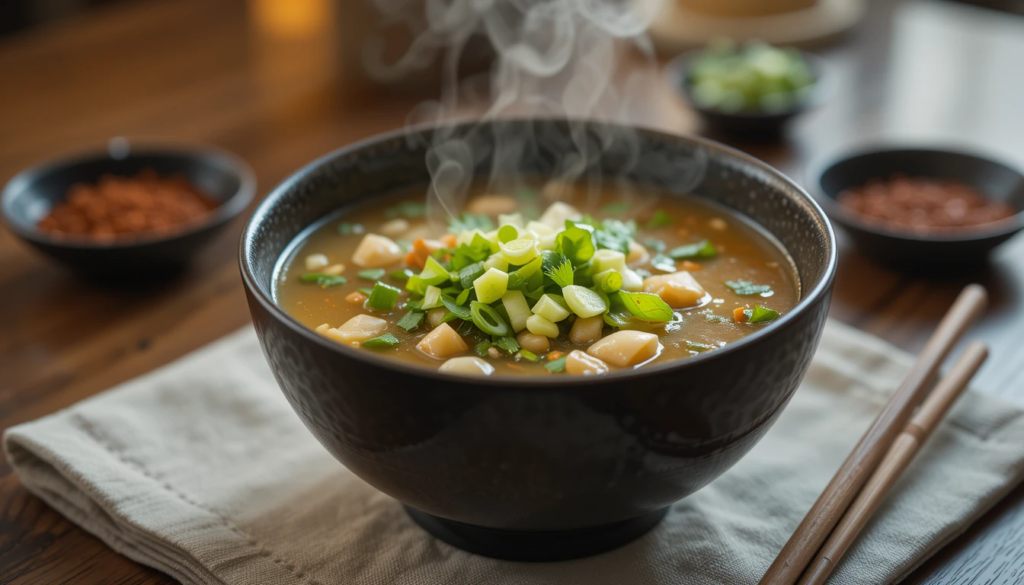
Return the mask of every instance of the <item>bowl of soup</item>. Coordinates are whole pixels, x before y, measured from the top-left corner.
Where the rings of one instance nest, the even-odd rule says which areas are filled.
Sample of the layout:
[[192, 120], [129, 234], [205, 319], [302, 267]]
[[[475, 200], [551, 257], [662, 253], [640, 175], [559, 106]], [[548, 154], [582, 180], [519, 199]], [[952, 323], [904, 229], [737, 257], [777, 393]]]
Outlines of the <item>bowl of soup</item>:
[[[533, 119], [466, 123], [441, 130], [425, 128], [383, 135], [336, 151], [302, 169], [277, 187], [258, 208], [243, 234], [239, 260], [255, 328], [278, 383], [304, 423], [327, 450], [362, 479], [405, 505], [412, 518], [437, 537], [475, 553], [517, 560], [554, 560], [595, 554], [634, 539], [656, 524], [671, 504], [699, 489], [728, 469], [763, 436], [796, 390], [815, 350], [826, 316], [836, 260], [834, 234], [823, 212], [800, 187], [762, 162], [712, 141], [596, 122]], [[426, 153], [442, 139], [465, 135], [475, 141], [457, 206], [448, 205], [441, 221], [426, 194], [439, 192]], [[568, 179], [562, 154], [543, 148], [520, 148], [513, 172], [495, 164], [509, 135], [537, 144], [585, 144], [596, 148]], [[608, 147], [616, 135], [626, 146]]]

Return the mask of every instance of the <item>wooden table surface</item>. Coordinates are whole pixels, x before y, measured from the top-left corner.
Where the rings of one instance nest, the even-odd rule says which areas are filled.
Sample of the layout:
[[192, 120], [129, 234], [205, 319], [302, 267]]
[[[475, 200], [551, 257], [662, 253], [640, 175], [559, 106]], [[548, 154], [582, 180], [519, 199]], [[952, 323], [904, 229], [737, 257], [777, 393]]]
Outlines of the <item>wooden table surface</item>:
[[[253, 9], [240, 1], [157, 0], [117, 4], [78, 19], [0, 40], [0, 183], [28, 165], [59, 154], [101, 145], [112, 136], [210, 143], [233, 151], [249, 161], [258, 175], [260, 195], [307, 161], [346, 143], [401, 125], [416, 99], [404, 96], [364, 103], [347, 97], [337, 77], [339, 57], [328, 20], [318, 19], [301, 35], [266, 29]], [[1024, 167], [1024, 114], [1019, 103], [1024, 91], [1024, 19], [938, 1], [876, 2], [861, 28], [838, 45], [822, 50], [836, 91], [826, 106], [798, 121], [785, 145], [737, 144], [804, 182], [809, 164], [851, 144], [880, 139], [945, 141], [975, 145]], [[236, 246], [244, 219], [239, 219], [207, 249], [189, 271], [169, 284], [108, 287], [83, 282], [18, 243], [10, 233], [0, 229], [0, 429], [43, 416], [175, 359], [250, 322], [236, 266]], [[1003, 246], [989, 264], [972, 273], [920, 278], [886, 269], [862, 257], [841, 237], [841, 257], [831, 315], [913, 352], [919, 349], [959, 289], [970, 280], [984, 283], [992, 294], [991, 310], [969, 336], [989, 342], [993, 354], [977, 381], [978, 389], [1024, 403], [1024, 237]], [[118, 555], [26, 492], [5, 460], [0, 461], [0, 583], [166, 583], [170, 578]], [[1024, 491], [1022, 487], [928, 563], [910, 581], [917, 583], [1021, 583], [1024, 575]], [[694, 117], [662, 87], [650, 89], [664, 94], [663, 127], [675, 131], [696, 131]]]

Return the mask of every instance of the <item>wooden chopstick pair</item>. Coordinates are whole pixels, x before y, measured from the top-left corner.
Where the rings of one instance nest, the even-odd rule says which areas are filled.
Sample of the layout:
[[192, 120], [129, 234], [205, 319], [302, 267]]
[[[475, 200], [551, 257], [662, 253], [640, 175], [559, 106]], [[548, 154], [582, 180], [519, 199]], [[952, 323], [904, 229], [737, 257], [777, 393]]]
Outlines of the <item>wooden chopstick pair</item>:
[[835, 475], [760, 581], [761, 585], [792, 585], [803, 576], [800, 585], [823, 584], [893, 484], [988, 355], [981, 342], [971, 343], [947, 375], [928, 396], [929, 385], [943, 360], [966, 329], [983, 312], [987, 297], [985, 289], [978, 285], [969, 285], [960, 294], [918, 357], [907, 376]]

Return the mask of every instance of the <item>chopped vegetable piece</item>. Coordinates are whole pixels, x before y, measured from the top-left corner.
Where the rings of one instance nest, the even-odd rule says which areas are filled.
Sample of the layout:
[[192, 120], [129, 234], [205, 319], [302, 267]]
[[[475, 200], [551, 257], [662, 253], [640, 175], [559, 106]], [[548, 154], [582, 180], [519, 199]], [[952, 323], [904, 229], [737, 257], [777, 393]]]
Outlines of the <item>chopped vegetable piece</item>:
[[382, 334], [387, 330], [388, 322], [382, 319], [362, 314], [350, 319], [340, 327], [332, 329], [328, 329], [325, 335], [336, 341], [351, 345], [357, 345], [362, 342]]
[[642, 243], [648, 248], [655, 251], [657, 253], [663, 253], [667, 248], [665, 243], [659, 239], [649, 238]]
[[483, 262], [477, 262], [464, 267], [459, 270], [459, 281], [463, 289], [468, 289], [473, 288], [473, 281], [480, 277], [486, 271]]
[[518, 333], [526, 328], [526, 324], [527, 320], [531, 314], [531, 310], [522, 291], [514, 290], [509, 290], [501, 298], [502, 303], [509, 318], [509, 322], [514, 332]]
[[457, 296], [455, 300], [456, 304], [461, 306], [466, 304], [469, 299], [472, 289], [465, 289]]
[[631, 313], [622, 309], [621, 311], [611, 311], [602, 315], [603, 321], [608, 325], [615, 328], [620, 328], [628, 326], [633, 318]]
[[504, 226], [509, 225], [521, 230], [524, 227], [525, 223], [522, 213], [516, 212], [509, 214], [498, 214], [498, 222], [499, 226]]
[[[584, 287], [576, 285], [571, 285], [562, 289], [566, 302], [573, 313], [580, 317], [590, 317], [604, 313], [608, 310], [608, 306], [604, 299], [597, 293]], [[557, 337], [556, 333], [553, 337]]]
[[626, 265], [626, 255], [622, 252], [611, 250], [600, 250], [595, 254], [593, 262], [594, 270], [598, 273], [611, 269], [619, 273], [623, 281], [621, 288], [627, 290], [637, 291], [643, 289], [643, 280], [636, 271], [629, 269]]
[[459, 318], [465, 320], [472, 320], [471, 311], [469, 307], [459, 306], [454, 299], [447, 295], [441, 295], [440, 299], [442, 303], [451, 313], [456, 315]]
[[688, 260], [683, 260], [677, 266], [679, 270], [694, 271], [698, 271], [704, 269], [701, 265]]
[[511, 333], [511, 329], [498, 313], [491, 306], [479, 301], [475, 301], [470, 304], [471, 320], [482, 331], [487, 334], [494, 336], [506, 336]]
[[379, 268], [381, 269], [372, 269], [362, 270], [357, 273], [359, 277], [364, 279], [373, 281], [377, 281], [384, 277], [386, 273], [385, 269]]
[[573, 220], [581, 216], [580, 212], [571, 205], [561, 202], [555, 202], [546, 209], [538, 220], [539, 222], [557, 230], [562, 228], [565, 224], [565, 220]]
[[494, 345], [501, 349], [502, 349], [509, 353], [514, 353], [519, 351], [520, 347], [514, 337], [508, 336], [503, 336], [493, 340]]
[[447, 359], [437, 370], [449, 373], [473, 375], [480, 375], [489, 376], [495, 371], [494, 366], [479, 357], [466, 356]]
[[716, 348], [712, 345], [708, 345], [695, 342], [687, 341], [686, 344], [687, 348], [693, 351], [700, 352], [708, 351]]
[[315, 271], [327, 267], [330, 263], [328, 257], [323, 254], [310, 254], [304, 260], [305, 268], [309, 271]]
[[400, 218], [395, 218], [386, 222], [380, 226], [380, 230], [384, 235], [393, 236], [397, 236], [405, 233], [409, 231], [410, 225], [407, 220]]
[[428, 286], [424, 295], [421, 307], [424, 310], [436, 308], [442, 306], [441, 298], [442, 292], [438, 287], [432, 286]]
[[365, 305], [368, 308], [381, 311], [389, 311], [393, 309], [401, 291], [397, 288], [380, 282], [377, 282], [370, 293]]
[[357, 291], [367, 296], [367, 297], [372, 293], [372, 289], [366, 288], [361, 288], [357, 289]]
[[686, 259], [707, 259], [716, 257], [718, 253], [717, 249], [710, 241], [706, 239], [696, 243], [677, 247], [668, 252], [668, 256], [675, 260]]
[[588, 354], [598, 358], [607, 363], [620, 367], [626, 367], [635, 366], [651, 359], [658, 354], [660, 347], [658, 336], [652, 333], [632, 330], [622, 330], [611, 334], [596, 342], [587, 349]]
[[601, 339], [603, 327], [605, 323], [602, 315], [596, 315], [592, 317], [576, 319], [571, 328], [569, 336], [572, 342], [583, 345], [593, 343]]
[[488, 304], [498, 300], [507, 292], [507, 287], [509, 278], [508, 274], [496, 268], [490, 268], [482, 275], [473, 281], [473, 285], [478, 301], [484, 304]]
[[549, 338], [545, 336], [536, 334], [525, 330], [516, 335], [516, 339], [520, 346], [525, 349], [537, 353], [542, 353], [547, 352], [550, 348]]
[[492, 253], [490, 242], [480, 234], [475, 234], [470, 242], [459, 245], [453, 254], [450, 265], [453, 270], [460, 270], [464, 267], [477, 262], [482, 262], [488, 258]]
[[507, 262], [512, 264], [523, 265], [539, 255], [539, 251], [536, 240], [523, 238], [501, 243], [499, 245], [502, 255]]
[[654, 294], [635, 292], [620, 291], [615, 294], [624, 307], [634, 317], [645, 322], [667, 322], [673, 320], [673, 312], [670, 306], [658, 296]]
[[704, 289], [688, 271], [683, 271], [670, 274], [652, 276], [644, 279], [644, 292], [655, 294], [669, 306], [675, 308], [691, 307], [699, 304], [706, 294]]
[[534, 353], [526, 349], [522, 349], [517, 355], [529, 361], [534, 362], [538, 362], [540, 358]]
[[556, 373], [564, 372], [567, 359], [567, 356], [563, 356], [556, 359], [545, 364], [544, 366], [549, 372]]
[[573, 266], [579, 266], [589, 261], [594, 255], [596, 248], [592, 231], [579, 226], [566, 219], [566, 228], [556, 235], [554, 250], [569, 259]]
[[578, 350], [574, 350], [566, 356], [565, 371], [571, 374], [580, 375], [600, 375], [608, 372], [609, 368], [601, 359]]
[[622, 276], [615, 269], [609, 269], [598, 273], [593, 276], [593, 281], [596, 288], [606, 293], [612, 293], [621, 289], [623, 282]]
[[426, 204], [421, 202], [413, 201], [403, 201], [394, 206], [387, 208], [384, 212], [385, 217], [390, 218], [400, 217], [415, 218], [424, 217], [426, 214]]
[[518, 229], [512, 225], [504, 225], [498, 229], [498, 241], [501, 243], [506, 243], [515, 240], [519, 237]]
[[356, 305], [361, 305], [365, 302], [368, 297], [368, 295], [358, 291], [354, 291], [345, 297], [346, 302]]
[[651, 258], [650, 264], [653, 268], [668, 273], [676, 272], [676, 264], [673, 259], [666, 255], [660, 253]]
[[403, 281], [407, 281], [413, 274], [411, 270], [405, 269], [403, 270], [397, 270], [389, 273], [387, 275], [396, 280]]
[[742, 296], [764, 295], [772, 292], [771, 286], [767, 285], [755, 284], [749, 281], [742, 280], [736, 281], [726, 281], [724, 284], [736, 294]]
[[502, 253], [499, 252], [492, 255], [484, 261], [484, 265], [485, 269], [490, 269], [494, 268], [503, 272], [508, 272], [509, 268], [509, 263]]
[[436, 358], [446, 358], [467, 351], [468, 347], [459, 334], [447, 323], [443, 323], [431, 331], [417, 344], [417, 348], [427, 354]]
[[777, 318], [779, 314], [777, 311], [758, 305], [752, 309], [748, 309], [743, 312], [747, 318], [746, 321], [751, 324], [753, 324], [769, 322]]
[[569, 310], [553, 299], [551, 295], [544, 294], [531, 310], [533, 314], [539, 315], [552, 322], [556, 323], [565, 319], [571, 314]]
[[556, 324], [538, 315], [532, 315], [527, 320], [527, 329], [532, 333], [551, 338], [557, 338], [559, 334], [559, 329]]
[[400, 344], [400, 340], [391, 333], [386, 333], [380, 336], [366, 340], [361, 345], [366, 348], [373, 349], [387, 349], [395, 347]]
[[476, 354], [482, 358], [485, 358], [489, 356], [489, 349], [494, 345], [488, 341], [481, 341], [475, 346], [474, 350]]
[[747, 321], [749, 317], [748, 312], [750, 309], [746, 307], [739, 307], [735, 309], [734, 308], [733, 313], [734, 321], [738, 323], [742, 323]]
[[456, 219], [454, 218], [449, 220], [450, 232], [457, 233], [477, 229], [481, 231], [489, 231], [493, 229], [493, 224], [488, 216], [464, 212], [460, 218]]
[[657, 210], [647, 223], [648, 229], [657, 229], [671, 225], [673, 219], [671, 215], [662, 210]]
[[337, 228], [337, 233], [340, 235], [347, 235], [360, 234], [364, 233], [364, 229], [361, 224], [345, 223], [340, 223]]
[[564, 261], [555, 268], [547, 271], [545, 273], [554, 283], [560, 287], [566, 287], [573, 284], [573, 276], [574, 272], [573, 265], [568, 261]]
[[306, 283], [314, 283], [323, 288], [334, 286], [343, 285], [347, 283], [347, 278], [340, 276], [321, 273], [308, 273], [301, 275], [300, 280]]
[[632, 239], [636, 230], [635, 222], [632, 221], [624, 222], [620, 220], [608, 218], [604, 220], [594, 234], [598, 247], [618, 251], [624, 254], [629, 253], [629, 243]]
[[424, 267], [419, 276], [420, 280], [428, 285], [440, 286], [448, 283], [451, 279], [451, 275], [437, 260], [432, 257], [427, 257]]
[[386, 267], [398, 263], [403, 257], [403, 252], [398, 244], [384, 236], [373, 234], [366, 234], [352, 255], [353, 262], [358, 266], [365, 268], [373, 268]]
[[418, 328], [425, 316], [423, 312], [415, 311], [409, 311], [400, 318], [396, 324], [399, 327], [407, 331], [412, 331]]

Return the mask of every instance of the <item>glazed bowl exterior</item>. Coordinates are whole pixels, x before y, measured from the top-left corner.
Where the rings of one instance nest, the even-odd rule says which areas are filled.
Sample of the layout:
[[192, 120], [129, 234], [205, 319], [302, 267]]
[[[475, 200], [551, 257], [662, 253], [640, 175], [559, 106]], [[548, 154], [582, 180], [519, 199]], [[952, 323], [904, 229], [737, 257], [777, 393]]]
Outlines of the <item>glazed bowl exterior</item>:
[[[267, 359], [284, 394], [315, 437], [350, 470], [381, 491], [417, 509], [439, 517], [485, 528], [530, 531], [559, 531], [606, 525], [657, 511], [707, 485], [741, 458], [765, 433], [790, 399], [809, 365], [825, 321], [836, 258], [834, 237], [825, 215], [801, 188], [763, 163], [712, 141], [592, 122], [574, 122], [573, 128], [594, 137], [625, 131], [636, 138], [642, 157], [623, 178], [633, 183], [708, 198], [752, 218], [789, 250], [804, 286], [799, 305], [767, 328], [730, 346], [692, 358], [601, 377], [543, 376], [531, 378], [451, 376], [334, 343], [306, 328], [275, 304], [272, 289], [275, 266], [291, 241], [316, 220], [345, 206], [365, 203], [399, 188], [428, 183], [424, 149], [433, 134], [430, 128], [381, 136], [338, 150], [307, 166], [278, 186], [258, 208], [243, 234], [239, 260], [254, 324]], [[570, 134], [567, 122], [548, 120], [505, 120], [455, 128], [481, 138], [532, 127], [536, 133]], [[525, 175], [552, 176], [554, 159], [537, 153], [523, 155], [518, 171]], [[694, 185], [677, 185], [663, 169], [700, 160], [703, 171]], [[621, 161], [612, 153], [595, 160], [588, 173], [621, 172]], [[474, 170], [483, 177], [491, 171], [485, 155]]]

